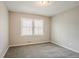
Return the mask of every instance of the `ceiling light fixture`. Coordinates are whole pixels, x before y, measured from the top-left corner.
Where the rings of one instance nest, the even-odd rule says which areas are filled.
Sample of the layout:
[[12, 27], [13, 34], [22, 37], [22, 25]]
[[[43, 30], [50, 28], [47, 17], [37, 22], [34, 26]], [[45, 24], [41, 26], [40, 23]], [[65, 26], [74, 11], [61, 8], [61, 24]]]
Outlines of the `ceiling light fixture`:
[[43, 7], [47, 7], [49, 5], [49, 1], [40, 1], [40, 5]]

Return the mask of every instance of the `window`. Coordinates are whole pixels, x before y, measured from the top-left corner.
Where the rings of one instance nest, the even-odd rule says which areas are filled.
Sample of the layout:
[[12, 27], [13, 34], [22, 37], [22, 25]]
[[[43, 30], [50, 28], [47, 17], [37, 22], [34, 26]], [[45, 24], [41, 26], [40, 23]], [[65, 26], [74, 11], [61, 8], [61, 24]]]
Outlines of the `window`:
[[34, 20], [26, 18], [22, 18], [21, 21], [21, 35], [24, 35], [22, 36], [27, 35], [43, 35], [44, 34], [43, 27], [44, 26], [43, 22], [44, 24], [43, 20], [37, 20], [39, 19]]
[[22, 24], [21, 29], [21, 34], [24, 35], [32, 35], [33, 34], [32, 31], [32, 20], [24, 18], [22, 20], [21, 26]]
[[34, 35], [43, 35], [43, 20], [34, 20]]

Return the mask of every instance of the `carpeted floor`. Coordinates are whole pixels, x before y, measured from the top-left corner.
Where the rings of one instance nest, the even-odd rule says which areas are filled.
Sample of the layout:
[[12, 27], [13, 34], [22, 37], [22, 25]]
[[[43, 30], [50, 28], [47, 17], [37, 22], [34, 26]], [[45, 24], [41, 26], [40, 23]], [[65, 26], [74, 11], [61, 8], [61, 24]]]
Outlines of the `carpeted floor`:
[[79, 58], [79, 53], [74, 52], [72, 51], [59, 46], [51, 43], [45, 43], [43, 44], [39, 44], [31, 45], [23, 46], [13, 47], [9, 48], [8, 52], [6, 53], [5, 58]]

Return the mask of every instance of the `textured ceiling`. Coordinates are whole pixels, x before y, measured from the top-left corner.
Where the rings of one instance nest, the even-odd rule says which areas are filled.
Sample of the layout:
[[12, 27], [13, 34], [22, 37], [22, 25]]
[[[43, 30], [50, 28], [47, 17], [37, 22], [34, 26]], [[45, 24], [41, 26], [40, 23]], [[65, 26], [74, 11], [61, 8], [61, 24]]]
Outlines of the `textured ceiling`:
[[6, 1], [8, 2], [4, 2], [7, 6], [9, 11], [22, 12], [29, 13], [42, 15], [49, 16], [53, 16], [60, 13], [73, 8], [79, 6], [79, 2], [77, 1], [52, 1], [49, 6], [45, 7], [41, 7], [39, 4], [39, 1]]

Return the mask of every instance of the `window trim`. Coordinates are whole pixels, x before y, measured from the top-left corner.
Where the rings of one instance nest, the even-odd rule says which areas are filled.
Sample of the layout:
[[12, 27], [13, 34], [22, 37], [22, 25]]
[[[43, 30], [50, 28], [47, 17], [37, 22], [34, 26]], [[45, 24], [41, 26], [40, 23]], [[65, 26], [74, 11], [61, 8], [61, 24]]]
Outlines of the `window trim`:
[[43, 34], [39, 34], [38, 32], [38, 35], [33, 34], [35, 33], [34, 29], [35, 31], [35, 27], [34, 24], [36, 19], [34, 19], [30, 20], [32, 21], [32, 35], [22, 35], [22, 28], [23, 24], [22, 26], [23, 18], [25, 18], [27, 20], [29, 18], [23, 17], [21, 19], [21, 35], [24, 36], [43, 36], [44, 34], [44, 20], [42, 19], [37, 19], [38, 20], [42, 20], [43, 21], [43, 25], [42, 30], [43, 30]]

